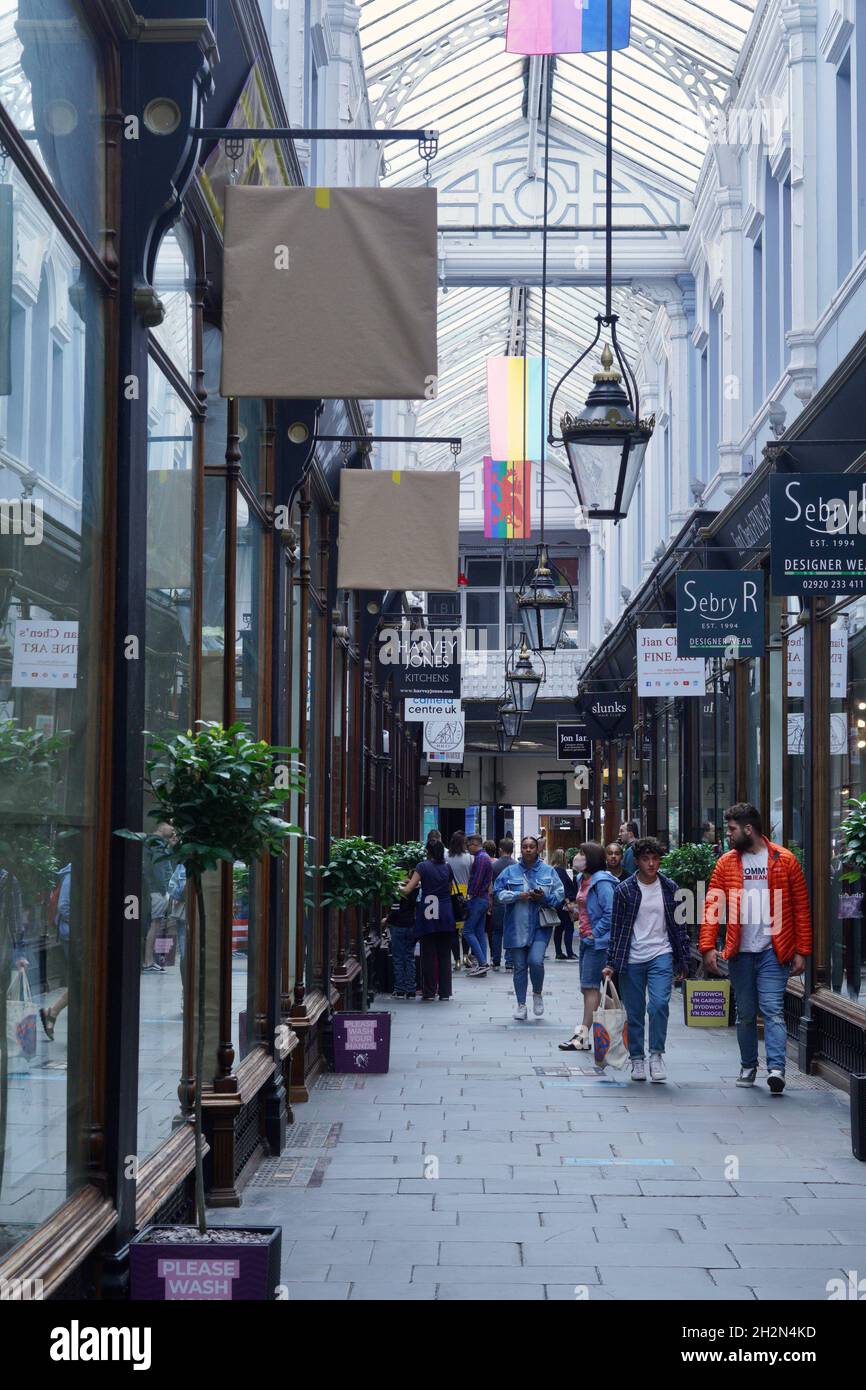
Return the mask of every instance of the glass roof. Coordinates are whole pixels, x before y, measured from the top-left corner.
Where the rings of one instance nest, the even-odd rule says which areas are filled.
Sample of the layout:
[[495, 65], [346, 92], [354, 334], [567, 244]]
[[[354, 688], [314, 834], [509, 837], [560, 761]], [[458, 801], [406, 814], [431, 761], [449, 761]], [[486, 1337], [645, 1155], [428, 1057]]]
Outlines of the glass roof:
[[[463, 0], [361, 0], [361, 38], [374, 123], [383, 130], [397, 126], [439, 129], [439, 160], [472, 148], [472, 161], [483, 158], [483, 145], [524, 122], [528, 149], [534, 123], [527, 119], [528, 93], [542, 61], [505, 53], [506, 0], [479, 5]], [[705, 157], [709, 131], [700, 114], [722, 106], [731, 91], [734, 72], [759, 0], [633, 0], [630, 48], [614, 53], [614, 151], [646, 170], [649, 180], [661, 176], [691, 197]], [[439, 295], [439, 376], [437, 400], [421, 402], [416, 408], [417, 434], [463, 435], [461, 466], [479, 459], [488, 449], [486, 359], [509, 351], [512, 288], [516, 282], [506, 237], [496, 244], [502, 264], [502, 285], [452, 286]], [[561, 133], [577, 132], [603, 146], [605, 131], [605, 54], [560, 55], [554, 60], [551, 119]], [[595, 334], [595, 316], [604, 309], [602, 287], [555, 285], [547, 291], [547, 339], [551, 388]], [[625, 287], [614, 287], [614, 309], [621, 313], [619, 340], [633, 368], [657, 306]], [[383, 141], [387, 184], [419, 185], [424, 170], [414, 143]], [[598, 366], [593, 359], [575, 373], [556, 404], [580, 409]], [[526, 351], [540, 352], [540, 289], [528, 288]], [[418, 456], [424, 468], [453, 468], [454, 461], [446, 445], [423, 447]], [[435, 185], [437, 164], [430, 166]]]

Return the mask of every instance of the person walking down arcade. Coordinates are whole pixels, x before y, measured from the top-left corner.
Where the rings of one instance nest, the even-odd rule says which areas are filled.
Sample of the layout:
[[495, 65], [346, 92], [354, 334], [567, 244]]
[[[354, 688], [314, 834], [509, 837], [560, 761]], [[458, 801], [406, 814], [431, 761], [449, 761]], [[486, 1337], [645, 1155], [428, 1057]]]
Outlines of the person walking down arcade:
[[499, 874], [494, 889], [496, 899], [505, 905], [504, 943], [513, 963], [513, 982], [516, 999], [515, 1020], [525, 1021], [527, 1017], [526, 999], [528, 978], [532, 978], [533, 1012], [536, 1017], [543, 1015], [544, 957], [553, 929], [559, 922], [558, 909], [564, 898], [563, 886], [555, 870], [540, 859], [538, 840], [533, 836], [525, 836], [522, 842], [520, 859]]
[[609, 978], [618, 970], [620, 990], [628, 1021], [628, 1042], [633, 1081], [646, 1081], [645, 1038], [645, 1015], [649, 1015], [649, 1077], [653, 1083], [667, 1080], [664, 1058], [672, 987], [687, 974], [690, 949], [687, 927], [676, 922], [676, 883], [658, 870], [664, 848], [656, 838], [643, 837], [633, 844], [637, 870], [614, 888], [608, 956], [603, 975]]
[[[784, 1016], [784, 999], [788, 977], [802, 974], [813, 944], [807, 887], [800, 864], [792, 852], [764, 836], [760, 812], [750, 803], [735, 803], [724, 812], [730, 849], [719, 858], [710, 880], [699, 942], [705, 966], [709, 974], [719, 974], [719, 957], [726, 959], [736, 998], [737, 1034], [742, 1068], [736, 1084], [745, 1088], [755, 1084], [758, 1066], [757, 1010], [764, 1017], [768, 1088], [774, 1096], [784, 1091], [787, 1034]], [[725, 942], [721, 954], [716, 950], [719, 928], [725, 923]]]

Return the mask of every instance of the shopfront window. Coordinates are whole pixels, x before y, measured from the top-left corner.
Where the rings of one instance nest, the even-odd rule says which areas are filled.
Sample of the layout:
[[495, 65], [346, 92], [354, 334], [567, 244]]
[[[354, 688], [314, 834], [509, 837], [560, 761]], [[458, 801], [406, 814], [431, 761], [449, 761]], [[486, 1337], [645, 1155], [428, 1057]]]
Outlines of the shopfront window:
[[866, 1004], [866, 937], [864, 930], [866, 874], [850, 882], [840, 877], [846, 844], [841, 825], [850, 809], [849, 800], [866, 796], [866, 599], [858, 599], [832, 624], [830, 676], [830, 782], [831, 890], [829, 904], [829, 942], [830, 954], [828, 982], [833, 991], [853, 1001]]
[[701, 702], [700, 729], [701, 789], [700, 819], [703, 839], [712, 844], [723, 845], [725, 836], [724, 811], [734, 801], [731, 770], [731, 673], [718, 669], [708, 678], [706, 695]]
[[755, 658], [745, 663], [746, 697], [745, 764], [744, 772], [746, 789], [746, 800], [761, 809], [761, 777], [762, 759], [761, 755], [762, 693], [762, 658]]
[[58, 192], [94, 245], [100, 250], [105, 220], [104, 138], [103, 125], [105, 102], [99, 49], [84, 19], [87, 6], [74, 0], [54, 0], [49, 10], [28, 0], [12, 0], [0, 9], [0, 102]]
[[[106, 715], [100, 704], [99, 668], [103, 658], [104, 500], [105, 323], [103, 298], [97, 285], [15, 170], [8, 169], [0, 211], [5, 233], [29, 268], [28, 278], [11, 288], [11, 343], [0, 344], [0, 495], [14, 524], [4, 524], [0, 545], [0, 1038], [0, 1257], [55, 1211], [84, 1180], [82, 1152], [90, 1108], [94, 1036], [93, 1002], [98, 917], [104, 904], [104, 882], [97, 875], [99, 739]], [[0, 46], [12, 31], [16, 7], [0, 21]], [[19, 71], [20, 117], [25, 125], [32, 121]], [[0, 80], [0, 99], [10, 100], [9, 71]]]
[[[194, 500], [193, 422], [189, 410], [159, 369], [151, 361], [148, 382], [147, 543], [145, 643], [145, 729], [164, 737], [187, 731], [193, 724], [195, 713], [192, 662], [192, 631]], [[146, 800], [144, 825], [161, 837], [165, 848], [145, 849], [143, 869], [142, 952], [139, 1065], [139, 1156], [149, 1155], [170, 1133], [178, 1111], [177, 1087], [181, 1068], [188, 897], [182, 871], [171, 860], [172, 828], [149, 817], [150, 804]]]
[[152, 330], [155, 338], [187, 381], [191, 381], [193, 369], [193, 297], [195, 282], [195, 267], [190, 235], [182, 220], [166, 233], [160, 245], [154, 273], [154, 287], [162, 302], [165, 313], [163, 321]]

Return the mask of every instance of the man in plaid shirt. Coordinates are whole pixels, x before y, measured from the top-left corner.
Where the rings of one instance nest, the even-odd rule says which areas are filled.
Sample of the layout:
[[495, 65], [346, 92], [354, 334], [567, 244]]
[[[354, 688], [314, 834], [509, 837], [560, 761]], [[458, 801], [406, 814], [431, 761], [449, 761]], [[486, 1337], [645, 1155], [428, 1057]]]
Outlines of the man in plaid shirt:
[[690, 947], [686, 926], [677, 923], [675, 916], [677, 884], [658, 870], [664, 849], [658, 840], [646, 836], [633, 844], [637, 869], [614, 889], [609, 950], [604, 975], [609, 978], [618, 971], [620, 991], [628, 1019], [628, 1041], [633, 1081], [646, 1080], [645, 1041], [645, 1015], [649, 1012], [649, 1072], [652, 1083], [666, 1081], [664, 1054], [672, 988], [687, 975]]

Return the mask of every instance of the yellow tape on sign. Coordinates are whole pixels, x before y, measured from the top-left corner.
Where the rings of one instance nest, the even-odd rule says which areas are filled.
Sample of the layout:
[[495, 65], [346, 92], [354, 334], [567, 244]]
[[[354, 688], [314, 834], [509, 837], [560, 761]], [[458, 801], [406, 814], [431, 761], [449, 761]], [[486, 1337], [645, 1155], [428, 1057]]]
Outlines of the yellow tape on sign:
[[330, 207], [330, 188], [317, 187], [315, 190], [315, 203], [316, 207], [326, 209]]
[[393, 484], [399, 484], [401, 475], [399, 471], [392, 471], [391, 475]]

